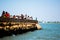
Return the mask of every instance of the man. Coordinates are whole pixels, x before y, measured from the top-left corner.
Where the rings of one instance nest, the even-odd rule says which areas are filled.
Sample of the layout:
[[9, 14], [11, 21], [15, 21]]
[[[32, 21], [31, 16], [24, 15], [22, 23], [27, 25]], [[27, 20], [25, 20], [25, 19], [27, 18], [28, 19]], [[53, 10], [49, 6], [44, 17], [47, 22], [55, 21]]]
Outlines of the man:
[[5, 15], [7, 17], [5, 18], [10, 18], [10, 15], [7, 11]]

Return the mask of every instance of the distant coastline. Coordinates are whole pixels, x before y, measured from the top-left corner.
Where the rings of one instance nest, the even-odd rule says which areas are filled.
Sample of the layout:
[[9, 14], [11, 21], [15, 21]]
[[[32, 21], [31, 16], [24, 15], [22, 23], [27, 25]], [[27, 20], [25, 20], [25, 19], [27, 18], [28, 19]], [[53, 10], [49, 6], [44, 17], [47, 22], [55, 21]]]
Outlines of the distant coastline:
[[59, 23], [60, 25], [60, 21], [46, 21], [48, 22], [44, 21], [39, 21], [39, 23]]

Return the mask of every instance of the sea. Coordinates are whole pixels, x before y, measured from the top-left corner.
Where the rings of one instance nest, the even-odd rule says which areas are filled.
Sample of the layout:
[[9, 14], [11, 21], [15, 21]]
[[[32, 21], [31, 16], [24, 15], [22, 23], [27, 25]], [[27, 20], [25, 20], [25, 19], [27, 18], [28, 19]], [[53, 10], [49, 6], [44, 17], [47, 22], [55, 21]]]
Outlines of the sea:
[[11, 36], [5, 36], [7, 37], [0, 38], [0, 40], [60, 40], [60, 23], [38, 23], [41, 25], [42, 29], [40, 30], [30, 31], [26, 33], [15, 35], [14, 34]]

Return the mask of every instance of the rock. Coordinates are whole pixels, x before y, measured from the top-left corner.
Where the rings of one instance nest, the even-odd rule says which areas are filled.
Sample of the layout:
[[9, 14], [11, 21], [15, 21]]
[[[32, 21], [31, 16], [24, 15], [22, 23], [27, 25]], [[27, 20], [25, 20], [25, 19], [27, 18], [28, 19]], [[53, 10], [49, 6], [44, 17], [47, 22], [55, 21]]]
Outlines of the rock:
[[38, 24], [36, 24], [38, 30], [42, 29], [40, 28], [42, 27]]

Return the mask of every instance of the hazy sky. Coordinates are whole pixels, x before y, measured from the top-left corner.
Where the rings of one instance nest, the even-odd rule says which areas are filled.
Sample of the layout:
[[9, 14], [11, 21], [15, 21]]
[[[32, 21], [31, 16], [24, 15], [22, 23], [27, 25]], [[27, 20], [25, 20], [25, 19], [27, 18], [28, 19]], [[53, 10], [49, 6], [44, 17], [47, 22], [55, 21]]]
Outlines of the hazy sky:
[[1, 15], [3, 10], [8, 12], [12, 15], [15, 15], [26, 14], [30, 16], [33, 16], [35, 20], [36, 16], [38, 19], [38, 20], [49, 21], [60, 21], [60, 0], [0, 0], [0, 15]]

